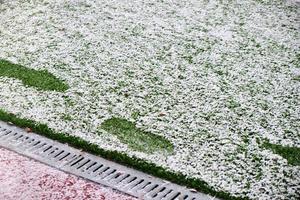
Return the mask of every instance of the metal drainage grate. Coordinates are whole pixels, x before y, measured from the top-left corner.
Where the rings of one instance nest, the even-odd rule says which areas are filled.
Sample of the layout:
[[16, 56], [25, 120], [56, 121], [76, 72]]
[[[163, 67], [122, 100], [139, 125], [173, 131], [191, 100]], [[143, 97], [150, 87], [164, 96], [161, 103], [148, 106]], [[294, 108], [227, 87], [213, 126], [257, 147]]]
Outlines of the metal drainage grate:
[[125, 193], [141, 199], [170, 200], [207, 200], [216, 199], [216, 198], [200, 193], [196, 193], [184, 187], [156, 178], [135, 170], [84, 152], [52, 140], [46, 138], [33, 133], [28, 133], [22, 129], [19, 128], [0, 121], [0, 146], [14, 151], [64, 171], [116, 189]]

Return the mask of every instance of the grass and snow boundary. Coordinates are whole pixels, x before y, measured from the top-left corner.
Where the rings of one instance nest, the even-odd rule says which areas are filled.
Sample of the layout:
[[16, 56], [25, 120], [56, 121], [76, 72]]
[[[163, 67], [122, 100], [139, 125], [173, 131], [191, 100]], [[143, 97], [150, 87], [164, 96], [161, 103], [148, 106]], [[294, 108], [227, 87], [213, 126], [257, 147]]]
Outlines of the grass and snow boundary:
[[[8, 112], [45, 124], [57, 132], [63, 132], [83, 139], [109, 151], [116, 151], [151, 162], [166, 169], [205, 181], [215, 190], [226, 191], [233, 195], [251, 198], [272, 199], [276, 197], [280, 199], [296, 197], [300, 181], [299, 166], [290, 164], [285, 158], [262, 146], [264, 140], [283, 146], [300, 147], [299, 100], [299, 32], [297, 15], [299, 8], [294, 1], [158, 1], [78, 1], [46, 0], [44, 1], [4, 1], [0, 6], [1, 19], [0, 26], [0, 58], [37, 70], [46, 70], [69, 85], [69, 89], [65, 92], [53, 91], [40, 91], [33, 87], [25, 87], [20, 80], [4, 76], [0, 76], [0, 108]], [[115, 135], [110, 134], [101, 128], [102, 123], [114, 117], [121, 117], [137, 124], [138, 128], [167, 139], [174, 145], [174, 154], [170, 155], [159, 152], [147, 153], [132, 149]]]

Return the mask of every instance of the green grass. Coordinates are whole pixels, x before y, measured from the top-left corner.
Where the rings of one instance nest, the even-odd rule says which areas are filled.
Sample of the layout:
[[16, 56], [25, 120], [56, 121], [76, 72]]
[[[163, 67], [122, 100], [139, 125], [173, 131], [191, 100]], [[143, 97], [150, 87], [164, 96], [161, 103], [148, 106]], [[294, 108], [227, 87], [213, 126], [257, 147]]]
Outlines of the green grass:
[[299, 76], [295, 76], [293, 79], [293, 80], [298, 81], [300, 81], [300, 74]]
[[272, 150], [275, 153], [281, 156], [287, 160], [290, 165], [294, 165], [295, 166], [300, 165], [300, 148], [295, 147], [283, 146], [276, 144], [272, 144], [268, 142], [264, 142], [263, 145], [264, 148]]
[[56, 132], [48, 127], [47, 125], [35, 122], [31, 120], [20, 118], [13, 114], [5, 112], [6, 111], [0, 109], [0, 120], [12, 123], [22, 128], [28, 127], [32, 129], [32, 131], [36, 133], [54, 140], [61, 142], [90, 153], [116, 162], [125, 165], [166, 180], [195, 189], [201, 192], [215, 196], [225, 200], [248, 200], [248, 198], [240, 197], [233, 197], [228, 193], [221, 191], [217, 191], [212, 188], [205, 182], [199, 179], [190, 178], [180, 173], [175, 173], [164, 168], [138, 158], [134, 157], [130, 157], [125, 154], [115, 151], [105, 150], [78, 137], [72, 136], [67, 134], [61, 133]]
[[40, 71], [28, 68], [25, 67], [17, 64], [14, 64], [8, 61], [0, 59], [0, 76], [4, 76], [6, 77], [13, 78], [21, 80], [23, 84], [27, 86], [34, 87], [39, 90], [50, 91], [57, 91], [62, 92], [67, 90], [68, 86], [62, 81], [57, 78], [46, 70], [42, 70]]
[[109, 133], [117, 136], [119, 140], [126, 144], [131, 148], [135, 150], [147, 153], [152, 153], [156, 151], [162, 150], [166, 150], [168, 152], [172, 152], [173, 150], [173, 146], [170, 141], [169, 141], [163, 137], [156, 135], [153, 134], [149, 132], [146, 132], [136, 127], [135, 124], [125, 119], [117, 118], [114, 117], [105, 121], [101, 124], [101, 128], [105, 130]]

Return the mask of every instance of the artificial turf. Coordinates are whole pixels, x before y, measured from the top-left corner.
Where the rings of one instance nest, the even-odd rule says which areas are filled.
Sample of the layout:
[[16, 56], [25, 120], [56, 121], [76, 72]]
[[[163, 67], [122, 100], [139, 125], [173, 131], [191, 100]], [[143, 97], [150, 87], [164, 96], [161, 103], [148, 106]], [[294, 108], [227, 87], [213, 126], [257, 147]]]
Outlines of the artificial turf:
[[272, 143], [265, 141], [262, 146], [267, 149], [269, 149], [273, 151], [274, 153], [278, 154], [287, 160], [290, 165], [295, 165], [293, 166], [300, 165], [300, 148], [296, 147], [284, 146], [276, 144], [272, 144]]
[[173, 150], [173, 146], [170, 141], [169, 141], [163, 137], [156, 135], [153, 134], [149, 132], [146, 132], [136, 127], [135, 124], [125, 119], [119, 118], [114, 117], [105, 121], [101, 124], [101, 128], [105, 130], [109, 133], [117, 136], [122, 142], [127, 144], [130, 147], [135, 150], [140, 151], [147, 153], [152, 153], [159, 150], [162, 151], [172, 152]]
[[3, 76], [20, 80], [24, 85], [36, 88], [36, 89], [46, 91], [54, 91], [63, 92], [67, 90], [69, 88], [68, 85], [61, 80], [56, 77], [52, 74], [45, 70], [36, 70], [28, 68], [18, 64], [15, 64], [11, 62], [4, 60], [0, 59], [0, 77]]

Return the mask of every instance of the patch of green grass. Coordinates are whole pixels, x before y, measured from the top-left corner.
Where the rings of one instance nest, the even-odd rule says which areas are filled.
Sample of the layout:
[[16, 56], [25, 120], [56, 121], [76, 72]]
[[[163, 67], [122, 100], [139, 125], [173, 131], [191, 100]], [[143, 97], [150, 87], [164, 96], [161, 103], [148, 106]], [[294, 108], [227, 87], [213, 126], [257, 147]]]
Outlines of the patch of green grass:
[[238, 102], [233, 99], [229, 99], [227, 102], [226, 106], [231, 109], [234, 109], [241, 106], [239, 102]]
[[297, 53], [295, 57], [297, 58], [293, 60], [293, 63], [297, 66], [299, 67], [300, 65], [300, 53]]
[[17, 64], [14, 64], [8, 61], [0, 59], [0, 76], [4, 76], [6, 77], [13, 78], [21, 80], [24, 85], [34, 87], [40, 90], [49, 91], [57, 91], [62, 92], [67, 90], [68, 86], [63, 82], [47, 71], [46, 70], [42, 70], [40, 71], [28, 68], [25, 67]]
[[186, 55], [182, 57], [184, 59], [190, 64], [194, 63], [193, 62], [193, 56], [191, 55]]
[[140, 112], [136, 111], [134, 111], [131, 115], [131, 117], [135, 120], [137, 120], [140, 115]]
[[295, 76], [293, 79], [293, 80], [298, 81], [300, 81], [300, 74], [299, 76]]
[[264, 142], [262, 146], [267, 149], [269, 149], [273, 151], [274, 153], [278, 154], [287, 160], [290, 165], [295, 165], [293, 166], [300, 165], [300, 148], [294, 147], [284, 146], [276, 144], [272, 144], [268, 142]]
[[152, 175], [187, 187], [192, 188], [204, 193], [212, 195], [225, 200], [248, 200], [248, 198], [242, 197], [233, 197], [228, 193], [221, 191], [217, 191], [211, 187], [205, 182], [199, 179], [190, 178], [180, 173], [175, 173], [164, 168], [138, 158], [134, 157], [135, 156], [130, 157], [125, 154], [115, 151], [111, 151], [100, 148], [95, 144], [92, 144], [78, 137], [56, 132], [48, 127], [47, 125], [35, 122], [34, 121], [18, 117], [13, 114], [8, 113], [0, 109], [0, 120], [12, 123], [19, 127], [24, 128], [28, 127], [32, 129], [32, 131], [36, 133], [54, 140], [61, 142], [90, 153], [119, 163], [136, 169]]
[[105, 130], [109, 133], [117, 136], [122, 142], [126, 144], [131, 148], [135, 150], [147, 153], [152, 153], [156, 151], [162, 150], [166, 150], [168, 152], [172, 152], [173, 150], [173, 146], [170, 141], [169, 141], [163, 137], [156, 135], [153, 134], [149, 132], [146, 132], [136, 127], [135, 124], [125, 119], [119, 118], [115, 118], [115, 117], [105, 121], [101, 124], [101, 128]]
[[67, 114], [63, 114], [62, 117], [63, 120], [66, 121], [72, 121], [73, 120], [72, 116], [71, 116]]

